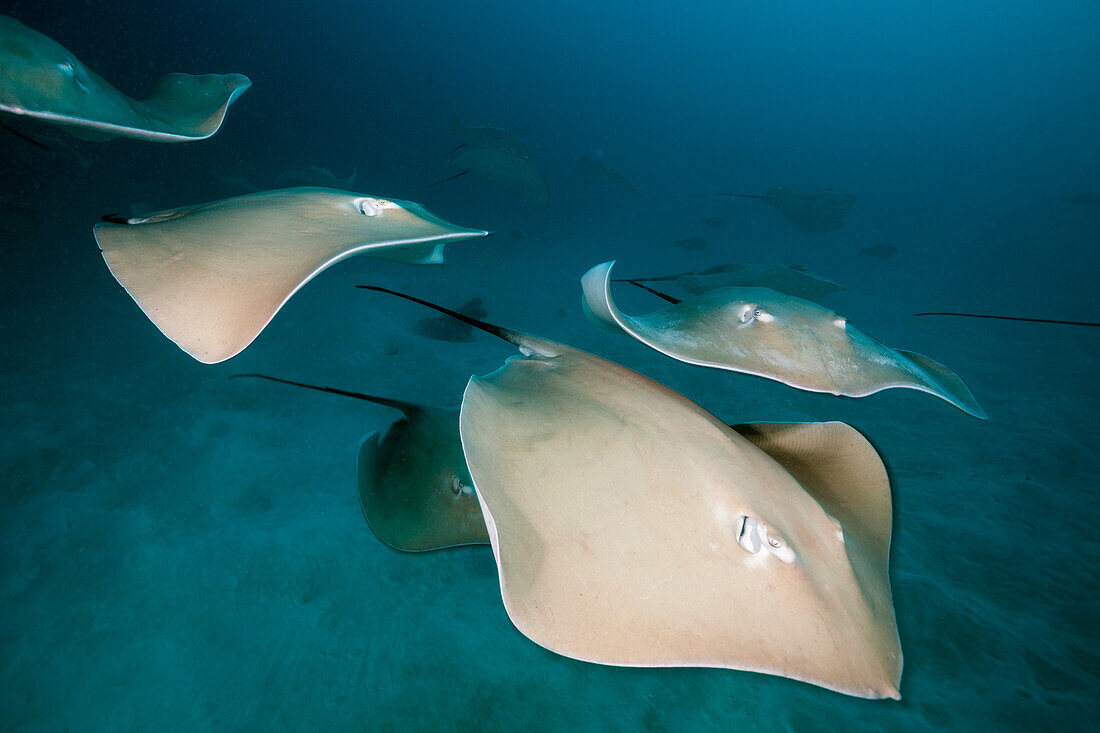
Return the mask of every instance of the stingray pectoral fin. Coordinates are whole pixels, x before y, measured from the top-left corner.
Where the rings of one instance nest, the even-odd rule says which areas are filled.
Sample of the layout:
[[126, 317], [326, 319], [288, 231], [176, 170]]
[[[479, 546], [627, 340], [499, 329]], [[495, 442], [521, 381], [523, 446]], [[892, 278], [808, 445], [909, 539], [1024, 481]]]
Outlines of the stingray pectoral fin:
[[881, 458], [873, 446], [858, 430], [842, 422], [816, 423], [754, 423], [730, 426], [782, 465], [862, 547], [879, 561], [884, 573], [887, 566], [892, 532], [892, 506], [888, 475]]
[[604, 330], [614, 333], [623, 334], [627, 333], [621, 322], [621, 314], [615, 305], [610, 293], [611, 271], [616, 261], [609, 261], [596, 266], [587, 271], [581, 280], [582, 290], [582, 309], [587, 318], [594, 324]]
[[180, 138], [197, 140], [210, 137], [220, 129], [229, 106], [252, 85], [249, 78], [240, 74], [216, 74], [196, 75], [173, 73], [165, 76], [156, 82], [150, 95], [143, 103], [145, 107], [144, 116], [166, 120]]
[[896, 348], [897, 353], [914, 364], [923, 378], [923, 386], [914, 386], [942, 398], [970, 415], [983, 420], [988, 419], [987, 415], [962, 379], [947, 367], [921, 354]]

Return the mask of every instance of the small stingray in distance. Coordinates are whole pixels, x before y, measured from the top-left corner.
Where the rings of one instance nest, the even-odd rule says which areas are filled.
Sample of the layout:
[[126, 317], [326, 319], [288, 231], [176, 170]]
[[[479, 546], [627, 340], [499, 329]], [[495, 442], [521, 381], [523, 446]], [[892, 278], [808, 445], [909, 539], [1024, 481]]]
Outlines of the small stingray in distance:
[[135, 100], [123, 94], [82, 63], [58, 43], [9, 16], [0, 16], [0, 111], [16, 115], [24, 115], [55, 124], [82, 139], [100, 141], [120, 136], [159, 142], [183, 142], [208, 138], [219, 130], [228, 108], [252, 83], [241, 74], [212, 74], [197, 76], [179, 73], [170, 74], [157, 81], [147, 99]]
[[727, 193], [717, 195], [762, 200], [798, 227], [810, 232], [823, 233], [835, 231], [839, 229], [850, 212], [855, 199], [852, 195], [828, 191], [816, 192], [796, 193], [786, 186], [780, 185], [768, 189], [764, 195]]
[[521, 196], [528, 205], [538, 210], [546, 210], [549, 202], [549, 192], [541, 171], [529, 158], [514, 151], [501, 148], [479, 147], [463, 144], [454, 150], [448, 157], [448, 163], [462, 169], [459, 173], [431, 184], [433, 186], [455, 179], [470, 173], [502, 186]]
[[490, 541], [465, 461], [459, 436], [457, 411], [429, 407], [392, 399], [276, 378], [260, 374], [234, 374], [230, 378], [257, 378], [358, 399], [400, 410], [405, 416], [386, 431], [371, 432], [361, 440], [357, 462], [358, 488], [362, 510], [369, 526], [383, 542], [401, 551], [424, 551], [469, 544], [482, 544]]
[[580, 170], [585, 174], [609, 186], [635, 197], [642, 197], [642, 191], [627, 178], [621, 174], [607, 166], [604, 154], [602, 150], [597, 149], [583, 156], [579, 165]]
[[891, 349], [848, 324], [847, 320], [820, 305], [766, 288], [721, 288], [643, 316], [629, 316], [618, 310], [610, 294], [612, 261], [591, 268], [582, 278], [583, 302], [588, 319], [605, 330], [630, 336], [661, 353], [687, 363], [750, 374], [776, 380], [799, 389], [860, 398], [890, 388], [910, 388], [936, 395], [976, 418], [986, 419], [985, 413], [960, 378], [943, 365], [914, 352]]
[[751, 424], [737, 432], [685, 397], [633, 371], [569, 346], [482, 322], [419, 299], [380, 287], [358, 286], [396, 295], [444, 312], [513, 344], [522, 352], [488, 376], [470, 378], [458, 417], [461, 442], [496, 560], [503, 603], [510, 619], [524, 635], [546, 648], [572, 658], [609, 665], [722, 667], [786, 676], [865, 698], [898, 697], [902, 658], [888, 578], [891, 514], [890, 490], [883, 463], [865, 437], [843, 423]]
[[877, 245], [860, 247], [857, 252], [862, 255], [874, 257], [882, 259], [891, 259], [895, 257], [899, 254], [898, 248], [892, 245], [883, 243]]
[[704, 239], [700, 237], [690, 237], [687, 238], [675, 240], [675, 244], [680, 247], [688, 250], [692, 250], [696, 251], [706, 249], [710, 244]]
[[137, 218], [106, 217], [93, 231], [110, 271], [152, 321], [173, 342], [203, 364], [224, 361], [248, 347], [293, 294], [322, 271], [341, 260], [359, 253], [411, 264], [441, 264], [445, 245], [449, 242], [487, 235], [486, 231], [460, 227], [440, 219], [419, 204], [321, 188], [300, 188], [275, 190], [164, 211]]

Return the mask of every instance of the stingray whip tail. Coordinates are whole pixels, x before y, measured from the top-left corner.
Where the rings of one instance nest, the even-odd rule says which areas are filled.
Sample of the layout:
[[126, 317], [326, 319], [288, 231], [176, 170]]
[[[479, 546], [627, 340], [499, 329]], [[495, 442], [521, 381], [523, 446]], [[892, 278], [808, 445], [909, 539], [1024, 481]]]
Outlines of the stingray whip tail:
[[1089, 322], [1021, 317], [953, 312], [925, 312], [914, 314], [917, 316], [947, 316], [977, 318], [1053, 324], [1092, 327], [1100, 327], [1100, 323], [1096, 322]]
[[651, 293], [659, 297], [672, 304], [677, 304], [681, 302], [679, 299], [661, 292], [655, 289], [642, 284], [639, 280], [632, 279], [628, 279], [626, 281], [635, 286]]
[[357, 288], [390, 294], [420, 304], [461, 321], [497, 337], [521, 348], [533, 338], [524, 334], [476, 319], [461, 313], [413, 296], [378, 286], [358, 285]]
[[275, 382], [362, 400], [397, 409], [407, 413], [420, 409], [415, 405], [402, 401], [334, 388], [309, 384], [256, 373], [249, 373], [245, 374], [231, 374], [228, 379], [247, 378], [263, 379]]

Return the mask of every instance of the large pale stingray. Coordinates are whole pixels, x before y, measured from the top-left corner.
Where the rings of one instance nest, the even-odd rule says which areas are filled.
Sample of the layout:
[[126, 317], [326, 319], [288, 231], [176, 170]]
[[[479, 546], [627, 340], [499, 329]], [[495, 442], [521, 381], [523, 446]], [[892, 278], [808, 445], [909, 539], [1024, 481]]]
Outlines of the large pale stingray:
[[511, 621], [528, 637], [551, 650], [577, 659], [623, 666], [701, 666], [751, 670], [790, 677], [863, 697], [897, 697], [902, 661], [887, 572], [891, 527], [891, 503], [886, 471], [874, 450], [860, 434], [842, 423], [746, 426], [747, 439], [687, 398], [635, 372], [572, 347], [493, 326], [414, 298], [518, 345], [522, 353], [489, 376], [470, 379], [459, 416], [462, 444], [497, 562], [503, 600]]
[[666, 282], [676, 286], [692, 296], [723, 287], [765, 287], [808, 300], [816, 300], [844, 289], [842, 286], [815, 273], [803, 266], [794, 265], [740, 263], [727, 263], [696, 271], [655, 277], [615, 279], [634, 283], [653, 282]]
[[828, 191], [796, 193], [786, 186], [780, 185], [768, 189], [764, 195], [742, 194], [719, 194], [726, 196], [759, 199], [770, 205], [795, 225], [807, 231], [822, 233], [835, 231], [839, 229], [850, 212], [855, 199], [853, 195]]
[[464, 145], [452, 152], [449, 158], [449, 163], [464, 170], [452, 178], [471, 173], [503, 186], [520, 195], [529, 206], [539, 210], [544, 210], [548, 207], [549, 195], [547, 185], [539, 168], [527, 156], [505, 149]]
[[263, 192], [151, 214], [145, 217], [99, 223], [94, 232], [109, 269], [156, 326], [187, 353], [203, 363], [216, 363], [234, 356], [251, 343], [284, 304], [303, 285], [332, 264], [358, 253], [414, 264], [442, 263], [445, 243], [485, 235], [487, 231], [463, 228], [439, 219], [418, 204], [320, 188], [298, 188]]
[[424, 551], [469, 544], [487, 544], [489, 540], [482, 514], [464, 458], [458, 428], [459, 411], [435, 408], [397, 400], [256, 374], [237, 374], [230, 378], [258, 378], [354, 398], [401, 410], [405, 417], [391, 425], [387, 431], [372, 432], [362, 439], [358, 454], [357, 468], [360, 503], [368, 525], [381, 540], [395, 549], [406, 551]]
[[170, 74], [159, 79], [146, 100], [135, 100], [120, 92], [78, 60], [58, 43], [9, 16], [0, 16], [0, 111], [32, 117], [60, 125], [76, 136], [90, 140], [105, 140], [120, 136], [160, 142], [183, 142], [208, 138], [218, 131], [230, 104], [252, 84], [248, 78], [239, 74], [212, 74], [196, 76], [178, 73]]
[[891, 349], [848, 324], [846, 320], [820, 305], [765, 288], [720, 288], [644, 316], [628, 316], [617, 309], [610, 292], [612, 261], [593, 267], [582, 277], [583, 303], [590, 320], [607, 330], [626, 334], [671, 357], [689, 363], [762, 376], [800, 389], [856, 397], [866, 396], [888, 388], [910, 388], [936, 395], [975, 417], [986, 419], [984, 412], [962, 380], [948, 368], [918, 353]]

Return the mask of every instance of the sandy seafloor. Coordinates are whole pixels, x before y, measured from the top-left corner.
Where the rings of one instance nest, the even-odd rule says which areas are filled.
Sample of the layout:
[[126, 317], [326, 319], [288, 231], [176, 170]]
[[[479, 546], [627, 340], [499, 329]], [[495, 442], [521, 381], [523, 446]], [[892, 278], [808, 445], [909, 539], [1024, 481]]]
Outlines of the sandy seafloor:
[[[1097, 335], [1066, 327], [912, 318], [926, 307], [1019, 307], [1008, 294], [974, 303], [912, 245], [891, 261], [855, 256], [850, 231], [813, 239], [761, 214], [709, 238], [708, 250], [687, 253], [671, 245], [631, 250], [631, 236], [661, 242], [664, 231], [532, 212], [478, 185], [448, 194], [440, 213], [464, 224], [503, 228], [493, 237], [451, 245], [444, 267], [418, 268], [359, 257], [340, 264], [303, 289], [246, 352], [224, 364], [204, 367], [158, 334], [103, 267], [90, 232], [96, 202], [74, 203], [66, 217], [47, 217], [32, 243], [10, 233], [3, 276], [0, 476], [0, 724], [6, 730], [553, 730], [578, 727], [606, 730], [1084, 730], [1097, 714]], [[227, 375], [255, 371], [445, 406], [457, 405], [467, 377], [495, 370], [512, 349], [484, 334], [469, 343], [434, 342], [412, 333], [422, 308], [352, 286], [375, 282], [456, 306], [482, 295], [491, 321], [555, 338], [622, 362], [685, 393], [728, 421], [841, 419], [855, 425], [875, 442], [890, 470], [895, 508], [891, 577], [905, 660], [901, 702], [860, 700], [782, 678], [727, 670], [613, 668], [569, 660], [534, 645], [514, 629], [503, 610], [491, 551], [486, 545], [413, 555], [393, 551], [372, 536], [358, 508], [353, 464], [360, 436], [390, 425], [398, 414], [377, 406]], [[829, 304], [887, 343], [929, 354], [962, 374], [992, 417], [983, 423], [924, 393], [898, 389], [860, 400], [802, 393], [756, 378], [690, 367], [593, 328], [580, 314], [578, 278], [587, 267], [615, 255], [634, 275], [733, 261], [746, 251], [765, 261], [800, 261], [850, 286]], [[636, 312], [658, 305], [643, 294], [621, 293], [623, 309]], [[1052, 296], [1022, 311], [1049, 314], [1065, 303]], [[472, 191], [484, 197], [475, 211], [454, 204]]]

